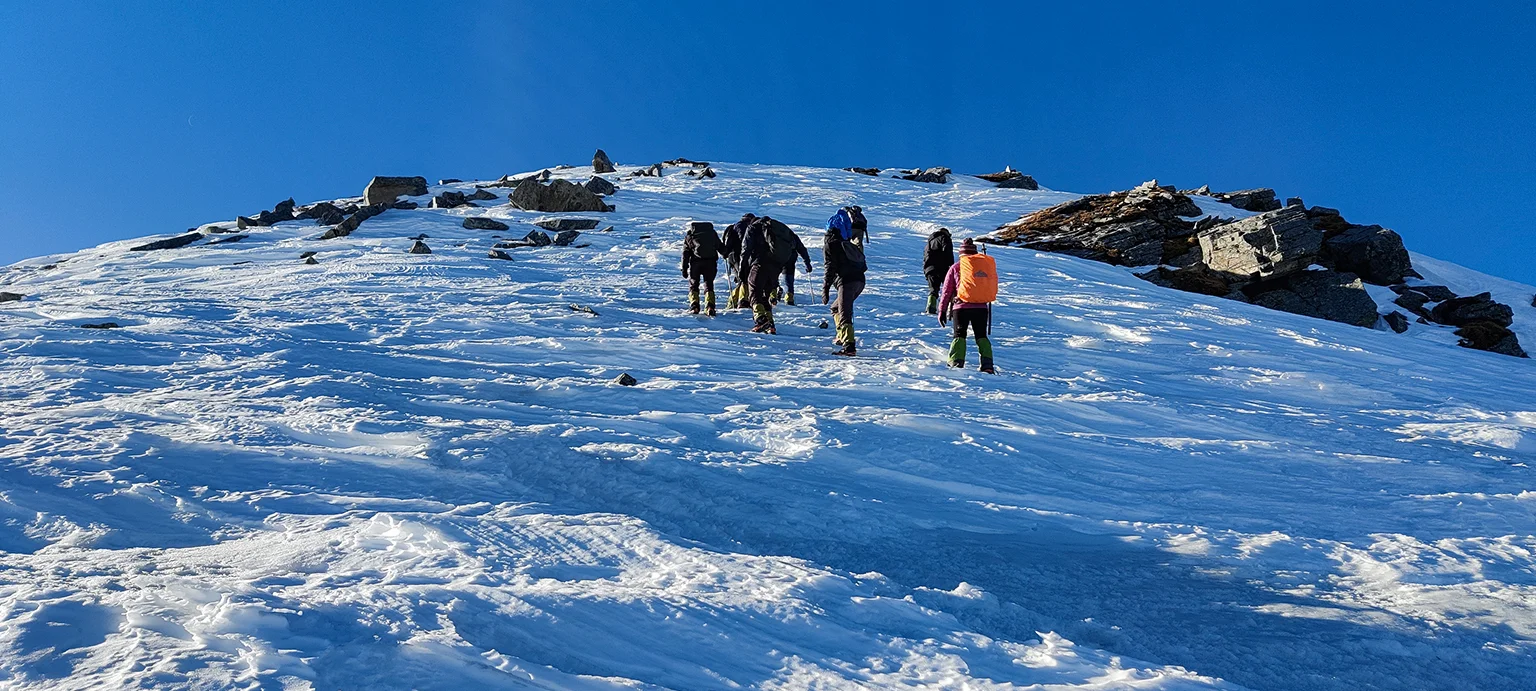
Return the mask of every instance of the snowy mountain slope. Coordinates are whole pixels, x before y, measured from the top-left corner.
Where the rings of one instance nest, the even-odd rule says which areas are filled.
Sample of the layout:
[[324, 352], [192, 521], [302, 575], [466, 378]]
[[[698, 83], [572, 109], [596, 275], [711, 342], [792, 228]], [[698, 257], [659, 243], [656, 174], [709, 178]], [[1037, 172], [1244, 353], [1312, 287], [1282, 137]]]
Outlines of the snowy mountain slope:
[[[10, 267], [0, 286], [29, 298], [0, 306], [0, 460], [0, 681], [11, 688], [643, 688], [974, 687], [1353, 689], [1358, 688], [1528, 688], [1536, 677], [1536, 487], [1536, 364], [1456, 347], [1445, 331], [1418, 327], [1401, 337], [1156, 287], [1119, 268], [1025, 250], [995, 249], [1004, 278], [994, 321], [1000, 376], [943, 368], [947, 335], [922, 314], [921, 243], [938, 223], [973, 235], [1075, 195], [998, 189], [974, 179], [938, 186], [799, 167], [718, 165], [719, 179], [623, 179], [611, 232], [584, 234], [589, 247], [514, 250], [515, 262], [485, 259], [493, 233], [459, 227], [470, 213], [522, 222], [542, 215], [498, 208], [385, 212], [346, 238], [320, 242], [308, 221], [255, 229], [242, 242], [131, 254], [132, 240]], [[874, 230], [870, 283], [856, 320], [864, 358], [833, 359], [822, 307], [784, 307], [776, 337], [747, 334], [748, 316], [687, 317], [676, 259], [684, 221], [767, 213], [793, 224], [813, 246], [827, 214], [848, 202], [865, 206]], [[1416, 256], [1425, 275], [1530, 293], [1526, 288]], [[1495, 295], [1513, 306], [1523, 343], [1536, 319], [1528, 297]], [[820, 289], [820, 268], [799, 286], [802, 298]], [[404, 253], [419, 232], [435, 254]], [[623, 370], [641, 380], [633, 389], [608, 383]], [[77, 325], [111, 320], [126, 328], [86, 331]]]

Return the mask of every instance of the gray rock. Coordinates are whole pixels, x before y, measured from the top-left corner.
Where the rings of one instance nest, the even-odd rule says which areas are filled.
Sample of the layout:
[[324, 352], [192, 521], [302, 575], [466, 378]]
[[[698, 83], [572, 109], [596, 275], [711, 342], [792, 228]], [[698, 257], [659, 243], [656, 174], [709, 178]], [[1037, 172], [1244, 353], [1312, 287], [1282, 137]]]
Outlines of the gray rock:
[[1430, 300], [1420, 293], [1413, 291], [1403, 291], [1392, 301], [1397, 305], [1420, 317], [1427, 318], [1431, 316], [1430, 311], [1424, 307]]
[[1303, 271], [1263, 286], [1264, 292], [1250, 293], [1251, 303], [1277, 310], [1365, 327], [1373, 326], [1379, 317], [1377, 305], [1364, 288], [1360, 279], [1352, 274], [1329, 271]]
[[237, 234], [224, 237], [218, 239], [210, 240], [206, 245], [214, 245], [238, 242], [249, 237], [245, 234]]
[[539, 230], [533, 230], [521, 240], [525, 244], [536, 247], [542, 247], [551, 245], [553, 241], [547, 233]]
[[121, 328], [117, 322], [110, 322], [92, 323], [88, 323], [80, 324], [80, 328], [91, 329], [114, 329]]
[[565, 230], [557, 233], [551, 242], [556, 246], [569, 246], [581, 233], [576, 230]]
[[448, 178], [446, 179], [440, 179], [439, 185], [444, 185], [460, 183], [463, 181], [460, 179], [456, 179]]
[[594, 175], [584, 184], [587, 189], [595, 194], [603, 196], [611, 195], [617, 192], [617, 187], [612, 183], [604, 178]]
[[431, 254], [432, 250], [423, 242], [420, 240], [415, 240], [408, 251], [411, 254]]
[[1216, 227], [1199, 234], [1198, 238], [1204, 263], [1210, 268], [1242, 280], [1259, 280], [1296, 273], [1315, 262], [1323, 241], [1323, 233], [1314, 228], [1301, 207], [1287, 207]]
[[599, 316], [599, 313], [594, 309], [589, 306], [573, 303], [568, 305], [568, 307], [571, 311], [587, 314], [593, 316]]
[[488, 258], [512, 261], [513, 257], [501, 249], [492, 248], [488, 254]]
[[472, 201], [493, 201], [498, 199], [497, 195], [482, 188], [477, 188], [474, 192], [468, 195], [465, 199]]
[[1161, 286], [1191, 292], [1220, 297], [1232, 294], [1232, 288], [1226, 277], [1201, 265], [1197, 264], [1178, 269], [1170, 269], [1160, 266], [1146, 272], [1135, 274], [1140, 278]]
[[300, 256], [301, 259], [305, 259], [313, 257], [319, 254], [315, 251], [303, 251]]
[[518, 208], [529, 211], [552, 212], [610, 212], [613, 208], [604, 202], [601, 197], [584, 187], [563, 179], [556, 179], [546, 186], [533, 179], [526, 179], [516, 186], [509, 197], [509, 202]]
[[1299, 197], [1291, 197], [1286, 199], [1285, 206], [1298, 206], [1305, 207], [1304, 201]]
[[420, 176], [410, 177], [399, 177], [379, 176], [373, 178], [364, 191], [364, 204], [369, 206], [383, 204], [392, 204], [399, 196], [416, 196], [428, 194], [426, 178]]
[[619, 375], [613, 382], [621, 386], [635, 386], [639, 383], [635, 378], [626, 372]]
[[333, 207], [322, 212], [322, 214], [315, 217], [316, 224], [333, 226], [342, 223], [347, 216], [339, 209]]
[[1026, 175], [1020, 175], [1020, 176], [997, 183], [997, 188], [1012, 189], [1038, 190], [1039, 186], [1037, 182], [1032, 176]]
[[24, 295], [11, 292], [0, 291], [0, 303], [23, 300]]
[[464, 192], [450, 191], [445, 191], [433, 197], [429, 204], [429, 208], [449, 209], [468, 205], [469, 203]]
[[1274, 211], [1282, 208], [1281, 204], [1276, 198], [1275, 190], [1267, 188], [1260, 188], [1227, 192], [1211, 192], [1208, 186], [1203, 186], [1197, 193], [1204, 194], [1235, 207], [1249, 211], [1258, 212]]
[[847, 167], [842, 170], [869, 176], [877, 176], [881, 173], [881, 168], [855, 167]]
[[1410, 325], [1408, 318], [1401, 312], [1395, 310], [1390, 313], [1383, 315], [1383, 319], [1392, 330], [1396, 333], [1404, 333], [1409, 329]]
[[129, 251], [139, 252], [178, 248], [186, 246], [196, 242], [204, 237], [201, 233], [194, 232], [155, 241], [132, 247]]
[[596, 219], [566, 218], [540, 219], [532, 223], [537, 226], [546, 230], [555, 232], [571, 230], [590, 230], [598, 227], [600, 221]]
[[613, 173], [617, 171], [613, 163], [607, 154], [601, 149], [597, 149], [594, 154], [592, 164], [594, 169], [594, 173], [601, 174]]
[[493, 219], [482, 217], [467, 217], [462, 223], [462, 227], [473, 230], [487, 230], [504, 231], [511, 227], [507, 224]]
[[1488, 321], [1504, 327], [1511, 326], [1513, 319], [1513, 311], [1511, 307], [1492, 300], [1491, 293], [1485, 292], [1474, 296], [1447, 300], [1436, 305], [1431, 312], [1431, 319], [1438, 323], [1453, 326], [1461, 326], [1477, 321]]
[[1033, 213], [1000, 228], [992, 240], [1001, 244], [1021, 244], [1032, 249], [1064, 253], [1113, 264], [1132, 266], [1155, 265], [1189, 252], [1192, 246], [1188, 239], [1197, 226], [1184, 218], [1203, 215], [1201, 211], [1189, 198], [1157, 185], [1152, 181], [1129, 191], [1088, 196]]
[[319, 263], [315, 256], [305, 257], [304, 263], [307, 265], [316, 265]]
[[400, 210], [413, 210], [419, 208], [419, 204], [413, 201], [407, 200], [398, 200], [387, 206], [390, 208]]
[[349, 235], [357, 229], [365, 221], [382, 213], [390, 208], [388, 204], [377, 204], [360, 207], [356, 211], [339, 223], [325, 232], [319, 239], [333, 239]]
[[1464, 347], [1524, 358], [1529, 357], [1518, 342], [1517, 336], [1504, 325], [1489, 321], [1472, 321], [1458, 328], [1455, 333], [1460, 339], [1458, 345]]
[[914, 170], [913, 172], [900, 176], [901, 179], [918, 182], [943, 184], [947, 182], [948, 175], [952, 172], [949, 168], [943, 167], [935, 167], [924, 170]]
[[1379, 285], [1390, 285], [1400, 283], [1412, 272], [1410, 257], [1400, 236], [1394, 231], [1377, 226], [1355, 226], [1345, 231], [1329, 237], [1324, 243], [1320, 261], [1334, 270], [1355, 273], [1365, 281]]

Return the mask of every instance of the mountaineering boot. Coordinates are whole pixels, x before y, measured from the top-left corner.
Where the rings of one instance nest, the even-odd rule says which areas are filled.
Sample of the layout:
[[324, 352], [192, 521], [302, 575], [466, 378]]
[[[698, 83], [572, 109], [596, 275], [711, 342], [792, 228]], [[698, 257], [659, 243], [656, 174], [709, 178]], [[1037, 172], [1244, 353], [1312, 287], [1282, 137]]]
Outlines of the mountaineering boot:
[[713, 317], [716, 316], [716, 304], [715, 293], [711, 290], [706, 292], [706, 310], [707, 316]]
[[795, 305], [794, 294], [793, 292], [787, 292], [785, 301], [787, 305], [793, 306]]
[[963, 369], [965, 365], [965, 340], [962, 338], [954, 338], [951, 345], [948, 356], [948, 363], [950, 367]]
[[986, 373], [991, 374], [995, 373], [993, 362], [993, 351], [989, 338], [977, 338], [978, 351], [980, 356], [980, 371]]
[[850, 343], [839, 350], [833, 351], [833, 355], [852, 357], [856, 356], [856, 347]]
[[700, 297], [698, 291], [690, 288], [689, 295], [689, 311], [696, 316], [700, 311]]
[[837, 325], [836, 334], [834, 344], [844, 346], [844, 349], [850, 352], [855, 348], [856, 342], [851, 321], [842, 321], [840, 320]]
[[937, 293], [930, 291], [927, 302], [926, 313], [930, 315], [937, 315], [938, 297]]

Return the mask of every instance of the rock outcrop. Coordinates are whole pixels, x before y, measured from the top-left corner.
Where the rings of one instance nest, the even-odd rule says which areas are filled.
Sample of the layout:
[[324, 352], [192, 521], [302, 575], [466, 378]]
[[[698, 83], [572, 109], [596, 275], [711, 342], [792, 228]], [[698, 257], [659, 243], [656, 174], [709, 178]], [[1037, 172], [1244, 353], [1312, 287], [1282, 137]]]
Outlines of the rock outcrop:
[[556, 179], [545, 185], [533, 179], [525, 179], [514, 188], [508, 200], [511, 204], [523, 210], [546, 212], [612, 212], [613, 207], [605, 203], [600, 196], [582, 186], [563, 179]]
[[1130, 191], [1088, 196], [1039, 211], [999, 228], [991, 240], [1002, 243], [1020, 244], [1033, 249], [1063, 253], [1118, 265], [1139, 266], [1159, 264], [1167, 254], [1171, 258], [1189, 251], [1189, 238], [1195, 233], [1195, 223], [1185, 219], [1203, 214], [1189, 198], [1150, 181]]
[[411, 247], [409, 248], [408, 253], [413, 254], [431, 254], [432, 251], [422, 240], [418, 239], [413, 242]]
[[391, 208], [389, 204], [375, 204], [361, 207], [342, 221], [322, 234], [321, 239], [332, 239], [346, 236], [351, 234], [365, 221], [378, 215]]
[[268, 227], [277, 223], [295, 220], [295, 201], [291, 198], [278, 203], [271, 211], [263, 211], [251, 217], [237, 216], [237, 229], [243, 230], [252, 227]]
[[369, 206], [382, 204], [386, 205], [394, 203], [399, 196], [420, 196], [428, 193], [427, 182], [425, 178], [420, 176], [410, 177], [399, 177], [379, 176], [373, 178], [364, 191], [364, 204]]
[[1353, 274], [1323, 270], [1310, 270], [1291, 274], [1281, 279], [1255, 284], [1244, 289], [1253, 304], [1292, 313], [1365, 327], [1373, 326], [1379, 317], [1376, 304], [1366, 291], [1361, 280]]
[[429, 208], [443, 209], [448, 209], [466, 206], [473, 206], [463, 192], [453, 191], [445, 191], [433, 197], [429, 204]]
[[1406, 277], [1414, 275], [1409, 254], [1401, 238], [1396, 232], [1376, 225], [1368, 226], [1353, 226], [1328, 238], [1324, 244], [1321, 262], [1337, 270], [1355, 273], [1368, 282], [1384, 286], [1402, 283]]
[[1294, 273], [1304, 269], [1315, 261], [1322, 246], [1323, 233], [1315, 229], [1301, 208], [1289, 207], [1211, 228], [1200, 233], [1197, 238], [1203, 263], [1212, 270], [1229, 275], [1239, 280], [1253, 281]]
[[1005, 167], [1005, 170], [995, 173], [984, 174], [975, 176], [981, 179], [996, 183], [998, 188], [1007, 188], [1033, 190], [1038, 190], [1039, 186], [1033, 177], [1014, 170], [1010, 167]]
[[583, 186], [593, 193], [602, 196], [608, 196], [616, 193], [618, 189], [613, 183], [602, 177], [594, 175], [590, 177]]
[[1182, 190], [1180, 194], [1207, 196], [1240, 209], [1255, 212], [1264, 212], [1276, 210], [1283, 208], [1281, 202], [1277, 200], [1275, 190], [1268, 188], [1260, 188], [1227, 192], [1213, 192], [1208, 185], [1192, 190]]
[[25, 296], [22, 294], [4, 291], [0, 291], [0, 303], [16, 301], [22, 300]]
[[1454, 333], [1460, 337], [1458, 344], [1464, 347], [1524, 358], [1529, 357], [1518, 342], [1516, 335], [1506, 326], [1490, 321], [1471, 321], [1457, 329]]
[[912, 170], [898, 177], [905, 180], [928, 183], [947, 183], [949, 174], [953, 171], [946, 167], [933, 167], [923, 170]]
[[592, 164], [595, 174], [604, 174], [617, 172], [612, 161], [606, 153], [601, 149], [597, 149], [593, 157]]
[[158, 240], [132, 247], [128, 251], [139, 252], [180, 248], [194, 243], [204, 238], [204, 234], [193, 232], [169, 238]]
[[483, 230], [504, 231], [510, 228], [508, 224], [492, 219], [484, 217], [467, 217], [462, 223], [462, 227], [473, 230]]
[[534, 225], [549, 231], [558, 232], [570, 230], [589, 230], [597, 228], [600, 223], [598, 219], [568, 218], [556, 218], [552, 219], [540, 219], [533, 221]]
[[1506, 327], [1513, 323], [1513, 311], [1510, 306], [1494, 301], [1490, 293], [1486, 292], [1472, 296], [1454, 298], [1439, 303], [1431, 311], [1431, 319], [1438, 323], [1451, 326], [1462, 326], [1479, 321], [1487, 321]]
[[871, 176], [878, 176], [881, 172], [881, 168], [853, 167], [842, 168], [845, 171]]

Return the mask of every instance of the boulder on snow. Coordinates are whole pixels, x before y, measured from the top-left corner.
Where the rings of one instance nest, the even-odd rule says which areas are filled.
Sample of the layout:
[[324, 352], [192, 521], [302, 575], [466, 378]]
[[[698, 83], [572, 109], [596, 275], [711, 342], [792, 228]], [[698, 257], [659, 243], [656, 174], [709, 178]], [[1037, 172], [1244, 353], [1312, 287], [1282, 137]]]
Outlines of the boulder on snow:
[[462, 227], [473, 230], [489, 230], [502, 231], [507, 230], [511, 227], [505, 223], [492, 219], [484, 217], [467, 217], [462, 223]]
[[342, 214], [341, 209], [332, 202], [323, 201], [317, 203], [301, 207], [295, 211], [293, 218], [303, 220], [312, 220], [319, 219], [330, 214]]
[[1223, 274], [1211, 270], [1201, 264], [1196, 264], [1175, 269], [1160, 266], [1146, 272], [1135, 274], [1140, 278], [1161, 286], [1191, 292], [1220, 297], [1229, 296], [1232, 292], [1232, 286]]
[[488, 253], [488, 258], [511, 261], [514, 258], [509, 254], [501, 249], [492, 248]]
[[132, 247], [128, 251], [138, 252], [180, 248], [196, 242], [204, 237], [202, 233], [193, 232], [169, 238], [158, 240]]
[[617, 171], [613, 163], [607, 154], [601, 149], [597, 149], [594, 154], [592, 164], [594, 169], [594, 173], [599, 174], [613, 173]]
[[627, 372], [625, 373], [621, 373], [614, 381], [617, 385], [624, 386], [636, 386], [639, 382]]
[[453, 191], [445, 191], [433, 197], [429, 204], [429, 208], [448, 209], [469, 205], [470, 203], [463, 192]]
[[1300, 207], [1287, 207], [1209, 229], [1198, 235], [1202, 260], [1209, 268], [1243, 280], [1260, 280], [1299, 272], [1315, 261], [1322, 245], [1323, 234], [1315, 229]]
[[1344, 271], [1357, 274], [1365, 281], [1379, 285], [1391, 285], [1400, 283], [1413, 272], [1409, 255], [1400, 236], [1392, 230], [1374, 226], [1354, 226], [1342, 232], [1327, 238], [1323, 245], [1322, 263], [1338, 271]]
[[121, 328], [117, 322], [110, 322], [92, 323], [86, 323], [80, 324], [80, 328], [91, 329], [114, 329]]
[[482, 188], [476, 188], [474, 192], [468, 195], [466, 199], [470, 201], [492, 201], [498, 199], [497, 195]]
[[1039, 186], [1033, 177], [1019, 172], [1008, 166], [1003, 171], [975, 176], [981, 179], [996, 183], [998, 188], [1010, 188], [1017, 189], [1038, 190]]
[[593, 193], [602, 196], [606, 196], [611, 195], [617, 192], [617, 187], [609, 181], [597, 175], [592, 175], [583, 186]]
[[553, 241], [547, 233], [539, 230], [530, 231], [521, 242], [528, 246], [541, 247], [551, 245]]
[[21, 294], [10, 292], [0, 291], [0, 303], [16, 301], [22, 300], [25, 296]]
[[612, 211], [613, 207], [605, 203], [600, 196], [582, 186], [563, 179], [552, 180], [547, 186], [532, 179], [525, 179], [514, 188], [508, 200], [511, 204], [523, 210], [546, 212], [605, 212]]
[[1504, 325], [1491, 321], [1478, 320], [1469, 322], [1457, 329], [1454, 333], [1461, 338], [1457, 344], [1464, 347], [1524, 358], [1529, 357], [1518, 342], [1517, 336]]
[[576, 230], [564, 230], [557, 233], [551, 243], [556, 246], [569, 246], [581, 233]]
[[853, 172], [859, 174], [870, 176], [877, 176], [881, 173], [881, 168], [855, 167], [842, 168], [844, 171]]
[[1400, 291], [1393, 303], [1420, 317], [1427, 319], [1431, 318], [1431, 312], [1424, 306], [1432, 301], [1421, 293], [1410, 290]]
[[432, 250], [421, 240], [418, 239], [413, 242], [413, 245], [409, 248], [408, 253], [413, 254], [431, 254]]
[[394, 203], [399, 196], [416, 196], [428, 194], [426, 178], [420, 176], [406, 177], [376, 176], [372, 179], [364, 191], [364, 204], [369, 206]]
[[463, 181], [461, 179], [449, 178], [440, 179], [438, 185], [444, 185], [460, 183]]
[[[1166, 254], [1177, 255], [1189, 251], [1187, 238], [1195, 232], [1196, 225], [1184, 218], [1203, 215], [1201, 211], [1188, 197], [1156, 184], [1155, 180], [1128, 191], [1088, 196], [1030, 214], [999, 228], [992, 239], [1001, 244], [1018, 244], [1037, 250], [1058, 252], [1118, 265], [1142, 266], [1162, 263]], [[1172, 241], [1167, 253], [1164, 244]]]
[[304, 258], [305, 259], [304, 263], [307, 265], [316, 265], [320, 262], [313, 256], [309, 256]]
[[598, 227], [600, 221], [596, 219], [570, 218], [556, 218], [552, 219], [540, 219], [533, 221], [533, 224], [546, 230], [556, 232], [572, 230], [590, 230]]
[[280, 222], [295, 220], [295, 201], [290, 198], [279, 203], [270, 211], [263, 211], [251, 217], [237, 216], [237, 229], [242, 230], [252, 227], [267, 227]]
[[1396, 333], [1404, 333], [1409, 329], [1410, 325], [1408, 318], [1401, 312], [1395, 310], [1387, 314], [1382, 315], [1384, 320], [1391, 329]]
[[1438, 323], [1453, 326], [1461, 326], [1477, 321], [1488, 321], [1507, 328], [1513, 322], [1513, 311], [1511, 307], [1492, 300], [1491, 293], [1485, 292], [1474, 296], [1451, 299], [1438, 304], [1431, 310], [1431, 319]]
[[375, 204], [361, 207], [349, 216], [323, 234], [319, 239], [330, 239], [347, 236], [353, 232], [365, 221], [382, 213], [391, 207], [387, 204]]
[[1376, 304], [1364, 288], [1361, 280], [1353, 274], [1322, 270], [1299, 272], [1280, 279], [1250, 286], [1244, 289], [1253, 304], [1287, 312], [1365, 327], [1373, 326], [1379, 317]]
[[899, 177], [904, 180], [928, 183], [935, 183], [942, 184], [947, 182], [947, 177], [953, 171], [946, 167], [934, 167], [923, 170], [913, 170]]

